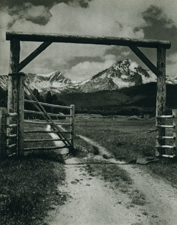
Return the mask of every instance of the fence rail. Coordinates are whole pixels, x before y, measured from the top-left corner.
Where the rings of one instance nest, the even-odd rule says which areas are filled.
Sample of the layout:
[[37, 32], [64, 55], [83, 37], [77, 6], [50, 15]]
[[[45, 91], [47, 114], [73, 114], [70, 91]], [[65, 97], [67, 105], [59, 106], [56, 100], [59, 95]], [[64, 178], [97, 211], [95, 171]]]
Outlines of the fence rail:
[[[163, 128], [163, 135], [159, 135], [159, 132], [157, 131], [156, 142], [156, 147], [162, 156], [167, 157], [173, 157], [176, 155], [177, 145], [176, 132], [177, 134], [176, 126], [177, 114], [177, 110], [175, 109], [172, 110], [172, 115], [165, 115], [157, 116], [156, 119], [156, 124], [157, 130]], [[168, 141], [169, 143], [170, 139], [172, 143], [168, 144], [166, 144], [166, 141]], [[172, 124], [169, 124], [170, 122]], [[166, 124], [167, 122], [168, 124]], [[169, 134], [166, 134], [167, 133]]]
[[[59, 105], [51, 104], [47, 103], [39, 102], [41, 105], [54, 108], [66, 109], [70, 109], [73, 107], [71, 106], [67, 106]], [[31, 103], [39, 103], [37, 101], [33, 100], [24, 99], [24, 102]]]
[[[35, 120], [24, 120], [24, 123], [29, 124], [34, 124], [49, 125], [54, 129], [52, 130], [24, 130], [25, 135], [26, 134], [35, 133], [46, 134], [50, 134], [54, 133], [59, 136], [57, 137], [59, 138], [51, 139], [36, 139], [32, 140], [28, 139], [24, 139], [24, 143], [35, 142], [33, 143], [42, 142], [60, 141], [66, 144], [62, 147], [52, 147], [54, 146], [49, 147], [45, 147], [39, 148], [41, 147], [24, 148], [24, 151], [40, 150], [44, 150], [48, 149], [49, 150], [54, 149], [58, 149], [66, 147], [69, 148], [71, 143], [72, 147], [74, 144], [74, 119], [75, 109], [74, 105], [66, 106], [50, 104], [48, 103], [38, 102], [37, 99], [33, 100], [30, 100], [24, 99], [24, 102], [33, 104], [39, 111], [27, 110], [26, 108], [23, 113], [28, 114], [41, 115], [44, 117], [45, 121]], [[43, 106], [50, 107], [48, 108], [63, 109], [68, 110], [68, 114], [64, 114], [60, 112], [56, 113], [47, 112], [43, 107]], [[58, 120], [56, 121], [51, 120], [50, 116], [58, 118]], [[64, 136], [62, 136], [66, 134], [67, 136], [69, 133], [70, 137], [69, 138]], [[63, 126], [65, 126], [69, 128], [63, 130]], [[64, 121], [63, 123], [63, 119], [67, 121], [66, 122]], [[62, 122], [59, 120], [62, 119]], [[61, 127], [61, 131], [59, 130]]]
[[[63, 114], [63, 115], [60, 114], [48, 113], [47, 114], [54, 117], [61, 117], [59, 118], [67, 117], [71, 117], [71, 115], [67, 115]], [[42, 112], [35, 111], [29, 110], [24, 110], [25, 113], [29, 113], [39, 115], [46, 115]]]
[[[29, 120], [24, 120], [24, 123], [37, 124], [44, 124], [45, 125], [52, 124], [52, 122], [39, 121], [33, 120], [35, 121]], [[55, 122], [56, 125], [60, 125], [71, 126], [71, 123], [65, 123], [59, 122]]]
[[[43, 134], [50, 134], [54, 133], [54, 134], [58, 135], [58, 138], [54, 138], [48, 139], [50, 138], [35, 139], [23, 138], [23, 143], [53, 142], [57, 141], [61, 141], [63, 146], [58, 146], [40, 147], [40, 143], [38, 147], [23, 148], [23, 152], [33, 151], [37, 150], [52, 150], [64, 148], [70, 148], [72, 147], [66, 143], [74, 143], [74, 114], [75, 112], [74, 105], [68, 106], [64, 106], [42, 103], [42, 105], [53, 108], [63, 109], [68, 110], [68, 114], [63, 114], [47, 113], [47, 115], [57, 117], [58, 119], [54, 121], [27, 120], [23, 119], [23, 123], [28, 124], [51, 125], [55, 124], [56, 129], [50, 130], [42, 130], [38, 129], [32, 130], [25, 130], [23, 126], [23, 133], [20, 137], [24, 137], [24, 134], [33, 134], [31, 133], [38, 134], [36, 133]], [[19, 117], [19, 113], [8, 113], [6, 108], [0, 108], [0, 158], [10, 155], [19, 154], [18, 150], [19, 144]], [[23, 113], [30, 113], [38, 115], [42, 115], [46, 116], [46, 113], [38, 111], [28, 110], [23, 110]], [[25, 102], [32, 103], [37, 103], [37, 101], [25, 100]], [[70, 135], [71, 136], [66, 138], [62, 135]], [[64, 129], [62, 126], [69, 127]], [[59, 132], [59, 126], [62, 129]], [[58, 118], [62, 118], [62, 120]]]
[[34, 150], [39, 151], [50, 150], [54, 150], [61, 149], [67, 147], [69, 148], [69, 146], [64, 146], [66, 145], [59, 147], [60, 146], [55, 147], [57, 146], [53, 147], [43, 147], [29, 148], [24, 148], [24, 150], [25, 152], [30, 151], [36, 151]]
[[6, 157], [7, 156], [16, 154], [18, 150], [17, 128], [18, 126], [18, 113], [8, 113], [6, 108], [0, 108], [0, 158]]

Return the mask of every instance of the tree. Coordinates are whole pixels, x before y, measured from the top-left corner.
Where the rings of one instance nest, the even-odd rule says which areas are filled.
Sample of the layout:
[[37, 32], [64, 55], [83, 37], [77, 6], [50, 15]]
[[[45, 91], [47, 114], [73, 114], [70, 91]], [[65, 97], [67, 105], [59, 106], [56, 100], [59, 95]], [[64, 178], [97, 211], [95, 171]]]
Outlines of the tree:
[[48, 91], [45, 97], [45, 102], [52, 104], [53, 103], [53, 99], [52, 95], [50, 91]]

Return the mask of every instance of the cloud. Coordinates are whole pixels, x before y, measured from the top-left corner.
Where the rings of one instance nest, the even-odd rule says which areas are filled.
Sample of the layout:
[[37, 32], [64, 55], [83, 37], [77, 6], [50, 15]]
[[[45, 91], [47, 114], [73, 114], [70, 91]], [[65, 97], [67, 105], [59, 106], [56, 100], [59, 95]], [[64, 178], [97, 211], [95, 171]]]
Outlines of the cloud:
[[[1, 34], [7, 29], [17, 31], [39, 33], [53, 33], [68, 34], [83, 35], [106, 36], [137, 38], [146, 38], [152, 35], [162, 37], [162, 32], [168, 34], [164, 28], [169, 29], [172, 35], [172, 30], [177, 23], [176, 11], [174, 9], [177, 4], [175, 0], [163, 1], [151, 0], [147, 1], [137, 0], [112, 0], [108, 1], [98, 0], [47, 0], [24, 0], [22, 5], [20, 0], [1, 0], [1, 4], [0, 21]], [[93, 45], [82, 45], [66, 44], [53, 44], [23, 70], [29, 72], [47, 73], [53, 70], [67, 70], [70, 65], [75, 70], [81, 66], [92, 65], [97, 72], [96, 65], [100, 68], [104, 68], [105, 62], [109, 62], [105, 57], [116, 57], [116, 58], [132, 56], [131, 52], [124, 47], [103, 46]], [[8, 63], [9, 45], [3, 42], [3, 49], [0, 54], [0, 59], [3, 59], [4, 65], [1, 64], [0, 73], [6, 73], [8, 67]], [[39, 45], [38, 43], [22, 43], [21, 59], [25, 58], [29, 53]], [[158, 29], [154, 29], [151, 18], [157, 21], [161, 22]], [[93, 71], [92, 67], [88, 66], [87, 74]], [[78, 61], [79, 57], [81, 60], [81, 65]], [[154, 17], [157, 13], [157, 18]], [[102, 59], [99, 62], [98, 58]], [[6, 52], [4, 56], [3, 52]]]
[[[13, 1], [15, 2], [9, 1], [10, 7], [3, 7], [0, 14], [3, 19], [0, 21], [1, 32], [5, 32], [6, 29], [17, 31], [39, 33], [59, 33], [64, 34], [87, 35], [110, 36], [128, 36], [134, 38], [143, 38], [143, 30], [134, 30], [135, 26], [143, 25], [145, 21], [137, 18], [136, 12], [131, 12], [131, 9], [128, 15], [122, 12], [121, 8], [116, 7], [118, 1], [112, 0], [110, 4], [109, 2], [100, 0], [94, 1], [71, 1], [56, 1], [57, 4], [53, 5], [49, 8], [46, 1], [44, 1], [44, 5], [37, 4], [41, 1], [36, 1], [36, 4], [32, 1], [27, 2], [25, 1], [20, 5], [19, 1]], [[75, 57], [102, 57], [111, 46], [77, 45], [59, 44], [57, 48], [52, 46], [43, 53], [24, 69], [24, 71], [31, 72], [35, 72], [41, 70], [41, 72], [56, 70], [58, 64], [58, 69], [65, 68], [67, 62], [71, 60]], [[32, 43], [22, 43], [21, 59], [28, 55], [38, 44]], [[0, 73], [7, 73], [8, 66], [5, 63], [0, 69]], [[49, 64], [51, 56], [56, 63]], [[90, 3], [88, 8], [79, 6]], [[6, 44], [6, 52], [10, 52], [9, 51]], [[134, 18], [133, 20], [129, 18], [129, 16]], [[3, 57], [2, 53], [0, 57]]]
[[177, 62], [177, 53], [173, 53], [175, 54], [171, 54], [171, 55], [167, 57], [167, 62], [171, 64], [176, 64]]
[[177, 53], [174, 53], [167, 57], [167, 64], [168, 62], [167, 67], [167, 75], [169, 75], [169, 76], [172, 80], [176, 78], [177, 76]]
[[154, 21], [159, 21], [167, 28], [171, 28], [174, 24], [174, 23], [168, 16], [163, 13], [162, 8], [154, 5], [151, 5], [147, 10], [142, 13], [143, 17], [147, 23], [151, 26], [153, 25]]
[[22, 3], [23, 4], [29, 3], [35, 6], [39, 6], [43, 5], [45, 7], [50, 8], [54, 5], [59, 4], [57, 3], [73, 4], [78, 5], [84, 8], [88, 7], [89, 6], [89, 2], [93, 0], [49, 0], [23, 0], [23, 3], [22, 0], [1, 0], [0, 5], [0, 7], [6, 7], [13, 8], [14, 6], [21, 7]]
[[130, 51], [124, 51], [122, 52], [121, 53], [122, 56], [127, 56], [131, 54]]
[[11, 19], [9, 22], [7, 19], [6, 23], [9, 30], [13, 26], [16, 21], [20, 21], [21, 23], [25, 23], [26, 21], [30, 21], [35, 24], [37, 24], [46, 25], [50, 19], [51, 18], [51, 14], [49, 11], [49, 9], [41, 5], [42, 6], [35, 6], [30, 3], [25, 3], [20, 6], [15, 6], [9, 9], [8, 7], [2, 9], [2, 12], [6, 13], [8, 17], [11, 17]]
[[73, 80], [78, 81], [82, 81], [87, 79], [101, 71], [110, 67], [114, 63], [115, 63], [117, 59], [116, 59], [114, 55], [107, 55], [103, 61], [104, 62], [93, 62], [87, 61], [79, 63], [71, 68], [70, 70], [65, 71], [64, 75], [67, 77], [72, 77]]

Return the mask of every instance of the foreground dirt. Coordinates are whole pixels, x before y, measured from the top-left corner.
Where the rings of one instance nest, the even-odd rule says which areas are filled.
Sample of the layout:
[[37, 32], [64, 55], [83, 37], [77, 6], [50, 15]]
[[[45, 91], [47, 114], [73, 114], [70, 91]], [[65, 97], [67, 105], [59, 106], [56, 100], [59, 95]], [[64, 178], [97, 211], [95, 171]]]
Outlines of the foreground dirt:
[[[144, 193], [146, 197], [147, 203], [145, 206], [147, 214], [148, 222], [147, 224], [172, 225], [176, 225], [177, 223], [177, 189], [172, 187], [170, 184], [164, 181], [159, 177], [154, 175], [153, 177], [149, 174], [139, 168], [135, 166], [128, 165], [122, 166], [120, 165], [123, 169], [127, 171], [132, 179], [137, 189]], [[143, 223], [141, 224], [145, 224], [147, 223]]]
[[[118, 189], [111, 188], [112, 186], [97, 176], [91, 176], [87, 171], [85, 165], [77, 165], [78, 161], [72, 159], [66, 163], [71, 164], [65, 166], [66, 174], [66, 183], [58, 188], [61, 192], [70, 196], [64, 206], [56, 206], [54, 210], [50, 211], [47, 219], [46, 220], [47, 224], [52, 225], [118, 225], [116, 224], [125, 225], [173, 225], [177, 224], [177, 216], [175, 215], [177, 210], [177, 190], [158, 178], [153, 177], [140, 169], [130, 165], [114, 165], [122, 168], [128, 172], [133, 181], [133, 185], [126, 191], [124, 193]], [[146, 199], [146, 203], [142, 205], [137, 204], [133, 204], [130, 195], [131, 189], [138, 190], [144, 194]]]

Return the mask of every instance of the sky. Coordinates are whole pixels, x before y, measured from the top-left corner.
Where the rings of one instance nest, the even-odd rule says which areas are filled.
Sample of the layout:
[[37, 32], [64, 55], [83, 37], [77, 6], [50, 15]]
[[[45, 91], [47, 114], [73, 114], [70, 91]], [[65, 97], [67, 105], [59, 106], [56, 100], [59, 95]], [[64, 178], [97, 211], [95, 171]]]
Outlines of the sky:
[[[62, 34], [77, 35], [124, 37], [142, 39], [150, 39], [167, 40], [171, 41], [171, 49], [167, 50], [167, 65], [166, 72], [173, 80], [177, 75], [177, 0], [96, 0], [0, 0], [0, 74], [8, 74], [9, 70], [9, 66], [10, 48], [9, 41], [6, 41], [5, 36], [6, 31], [14, 31], [28, 33]], [[99, 72], [109, 67], [114, 63], [120, 60], [129, 59], [139, 64], [145, 68], [146, 67], [137, 56], [134, 55], [128, 47], [116, 46], [90, 45], [58, 43], [53, 43], [42, 53], [23, 69], [23, 72], [42, 74], [48, 74], [54, 71], [59, 70], [67, 77], [74, 81], [82, 81], [88, 79]], [[38, 47], [42, 43], [26, 42], [21, 42], [21, 51], [20, 60], [22, 60]], [[156, 65], [156, 49], [140, 48], [151, 61]]]

